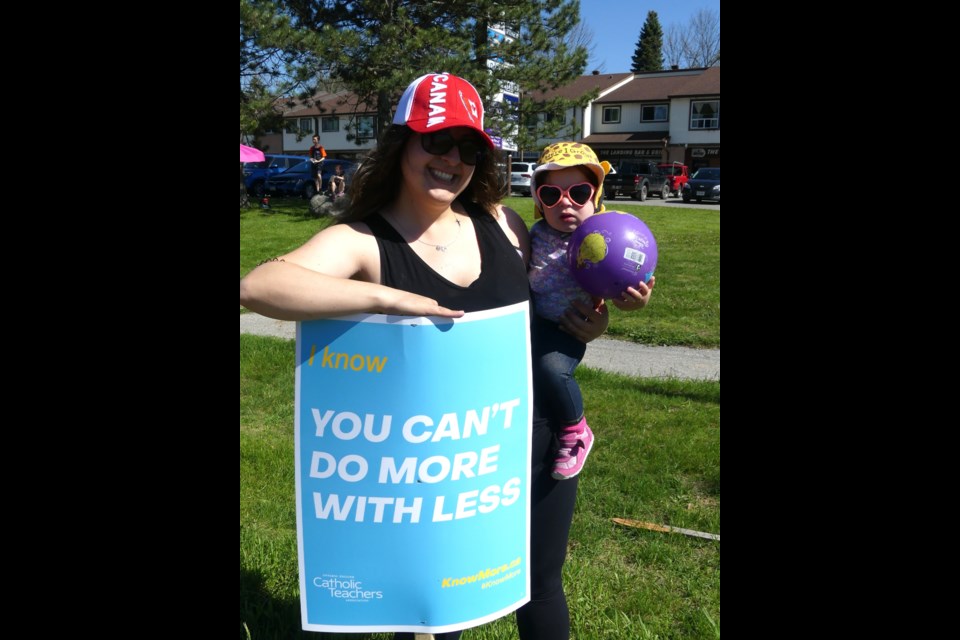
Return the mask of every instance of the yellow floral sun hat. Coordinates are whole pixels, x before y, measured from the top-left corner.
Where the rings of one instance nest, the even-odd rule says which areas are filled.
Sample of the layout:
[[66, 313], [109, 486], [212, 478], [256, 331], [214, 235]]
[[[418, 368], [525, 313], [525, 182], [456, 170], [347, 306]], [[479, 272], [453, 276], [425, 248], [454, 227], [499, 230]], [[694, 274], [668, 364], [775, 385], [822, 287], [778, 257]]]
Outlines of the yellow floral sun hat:
[[578, 166], [584, 166], [594, 174], [597, 189], [594, 199], [594, 203], [598, 213], [606, 210], [600, 203], [602, 195], [602, 185], [606, 174], [610, 172], [611, 164], [606, 161], [601, 162], [593, 150], [587, 145], [576, 142], [560, 142], [549, 145], [543, 150], [532, 178], [531, 194], [534, 200], [535, 218], [542, 218], [542, 206], [536, 193], [537, 175], [543, 172]]

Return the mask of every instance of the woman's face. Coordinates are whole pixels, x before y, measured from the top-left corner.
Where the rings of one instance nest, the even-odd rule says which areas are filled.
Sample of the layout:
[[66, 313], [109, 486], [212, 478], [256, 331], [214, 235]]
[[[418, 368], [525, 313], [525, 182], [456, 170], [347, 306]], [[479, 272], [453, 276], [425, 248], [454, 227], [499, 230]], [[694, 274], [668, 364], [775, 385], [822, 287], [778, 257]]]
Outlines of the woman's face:
[[[414, 197], [418, 194], [424, 194], [433, 200], [451, 203], [469, 184], [474, 172], [475, 166], [464, 163], [460, 157], [460, 148], [467, 139], [475, 141], [477, 146], [482, 145], [479, 136], [469, 128], [463, 127], [447, 128], [437, 133], [448, 134], [453, 142], [444, 153], [436, 154], [425, 151], [422, 139], [425, 134], [413, 133], [410, 137], [405, 146], [401, 163], [405, 189]], [[443, 135], [439, 140], [447, 142], [447, 136]], [[446, 145], [440, 144], [441, 148]]]
[[[546, 172], [537, 189], [538, 196], [541, 200], [541, 206], [544, 217], [548, 224], [555, 229], [562, 232], [571, 232], [578, 228], [586, 219], [595, 213], [594, 198], [596, 194], [594, 189], [585, 203], [581, 206], [576, 203], [566, 191], [572, 187], [584, 183], [592, 184], [584, 170], [576, 167], [571, 167], [563, 169]], [[547, 206], [543, 201], [544, 194], [540, 191], [541, 187], [547, 185], [559, 188], [563, 193], [553, 206]], [[575, 194], [580, 195], [586, 193], [586, 189], [581, 187], [574, 190]]]

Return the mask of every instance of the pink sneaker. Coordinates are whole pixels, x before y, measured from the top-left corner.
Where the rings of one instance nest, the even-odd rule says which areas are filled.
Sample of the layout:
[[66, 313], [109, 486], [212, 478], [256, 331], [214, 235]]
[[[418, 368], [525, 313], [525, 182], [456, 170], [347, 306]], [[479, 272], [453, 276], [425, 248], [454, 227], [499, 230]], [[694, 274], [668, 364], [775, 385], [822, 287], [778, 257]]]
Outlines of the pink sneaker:
[[551, 475], [555, 480], [564, 480], [573, 478], [579, 474], [593, 445], [594, 439], [592, 431], [586, 423], [585, 418], [576, 425], [565, 427], [559, 437], [560, 447], [557, 452]]

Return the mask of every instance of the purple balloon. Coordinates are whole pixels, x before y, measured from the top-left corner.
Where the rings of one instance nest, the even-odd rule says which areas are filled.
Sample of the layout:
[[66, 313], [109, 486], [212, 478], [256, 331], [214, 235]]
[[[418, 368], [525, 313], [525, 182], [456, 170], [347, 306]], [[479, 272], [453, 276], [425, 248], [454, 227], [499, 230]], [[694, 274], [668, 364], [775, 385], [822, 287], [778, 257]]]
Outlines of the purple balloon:
[[655, 237], [645, 223], [631, 214], [617, 211], [607, 211], [590, 217], [572, 233], [568, 247], [568, 264], [575, 278], [582, 288], [593, 295], [607, 299], [616, 297], [628, 287], [635, 287], [641, 282], [647, 283], [654, 274], [658, 255]]

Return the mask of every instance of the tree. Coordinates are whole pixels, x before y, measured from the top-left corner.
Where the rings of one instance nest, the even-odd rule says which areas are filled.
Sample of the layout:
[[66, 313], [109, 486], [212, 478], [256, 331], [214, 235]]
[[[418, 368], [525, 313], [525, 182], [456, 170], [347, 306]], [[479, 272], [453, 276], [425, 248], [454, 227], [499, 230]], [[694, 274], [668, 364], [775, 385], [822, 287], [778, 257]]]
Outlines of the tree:
[[304, 87], [308, 77], [303, 70], [310, 67], [311, 52], [315, 45], [315, 34], [298, 28], [276, 0], [240, 0], [240, 138], [259, 136], [265, 129], [278, 129], [281, 119], [281, 106], [278, 102], [278, 97], [292, 94]]
[[680, 68], [685, 66], [686, 59], [684, 51], [685, 32], [676, 24], [672, 24], [668, 26], [665, 34], [663, 44], [663, 52], [665, 64], [667, 68]]
[[690, 67], [707, 67], [719, 64], [720, 58], [720, 15], [710, 9], [700, 9], [692, 16], [686, 33], [685, 46], [685, 54]]
[[635, 73], [650, 71], [658, 71], [663, 69], [663, 58], [662, 54], [663, 42], [663, 32], [656, 11], [648, 11], [646, 20], [641, 30], [640, 34], [632, 60], [632, 66], [631, 71]]
[[[507, 137], [516, 135], [523, 111], [535, 105], [494, 105], [488, 100], [506, 86], [524, 91], [552, 89], [569, 83], [586, 69], [587, 48], [566, 42], [565, 36], [579, 21], [579, 0], [535, 0], [526, 2], [482, 0], [458, 2], [451, 0], [357, 0], [347, 3], [337, 0], [241, 0], [241, 96], [244, 101], [244, 67], [257, 69], [257, 78], [270, 73], [272, 95], [307, 100], [318, 87], [333, 91], [344, 88], [343, 114], [376, 110], [378, 134], [392, 122], [392, 110], [404, 88], [416, 77], [428, 72], [447, 71], [468, 78], [487, 99], [487, 126]], [[488, 37], [489, 27], [502, 24], [518, 36], [513, 41], [495, 42]], [[257, 18], [257, 28], [243, 22]], [[245, 84], [250, 98], [254, 82]]]
[[691, 16], [687, 27], [680, 27], [674, 24], [668, 27], [664, 41], [664, 55], [668, 66], [689, 67], [706, 67], [718, 65], [720, 61], [720, 17], [716, 12], [706, 9], [701, 9]]

